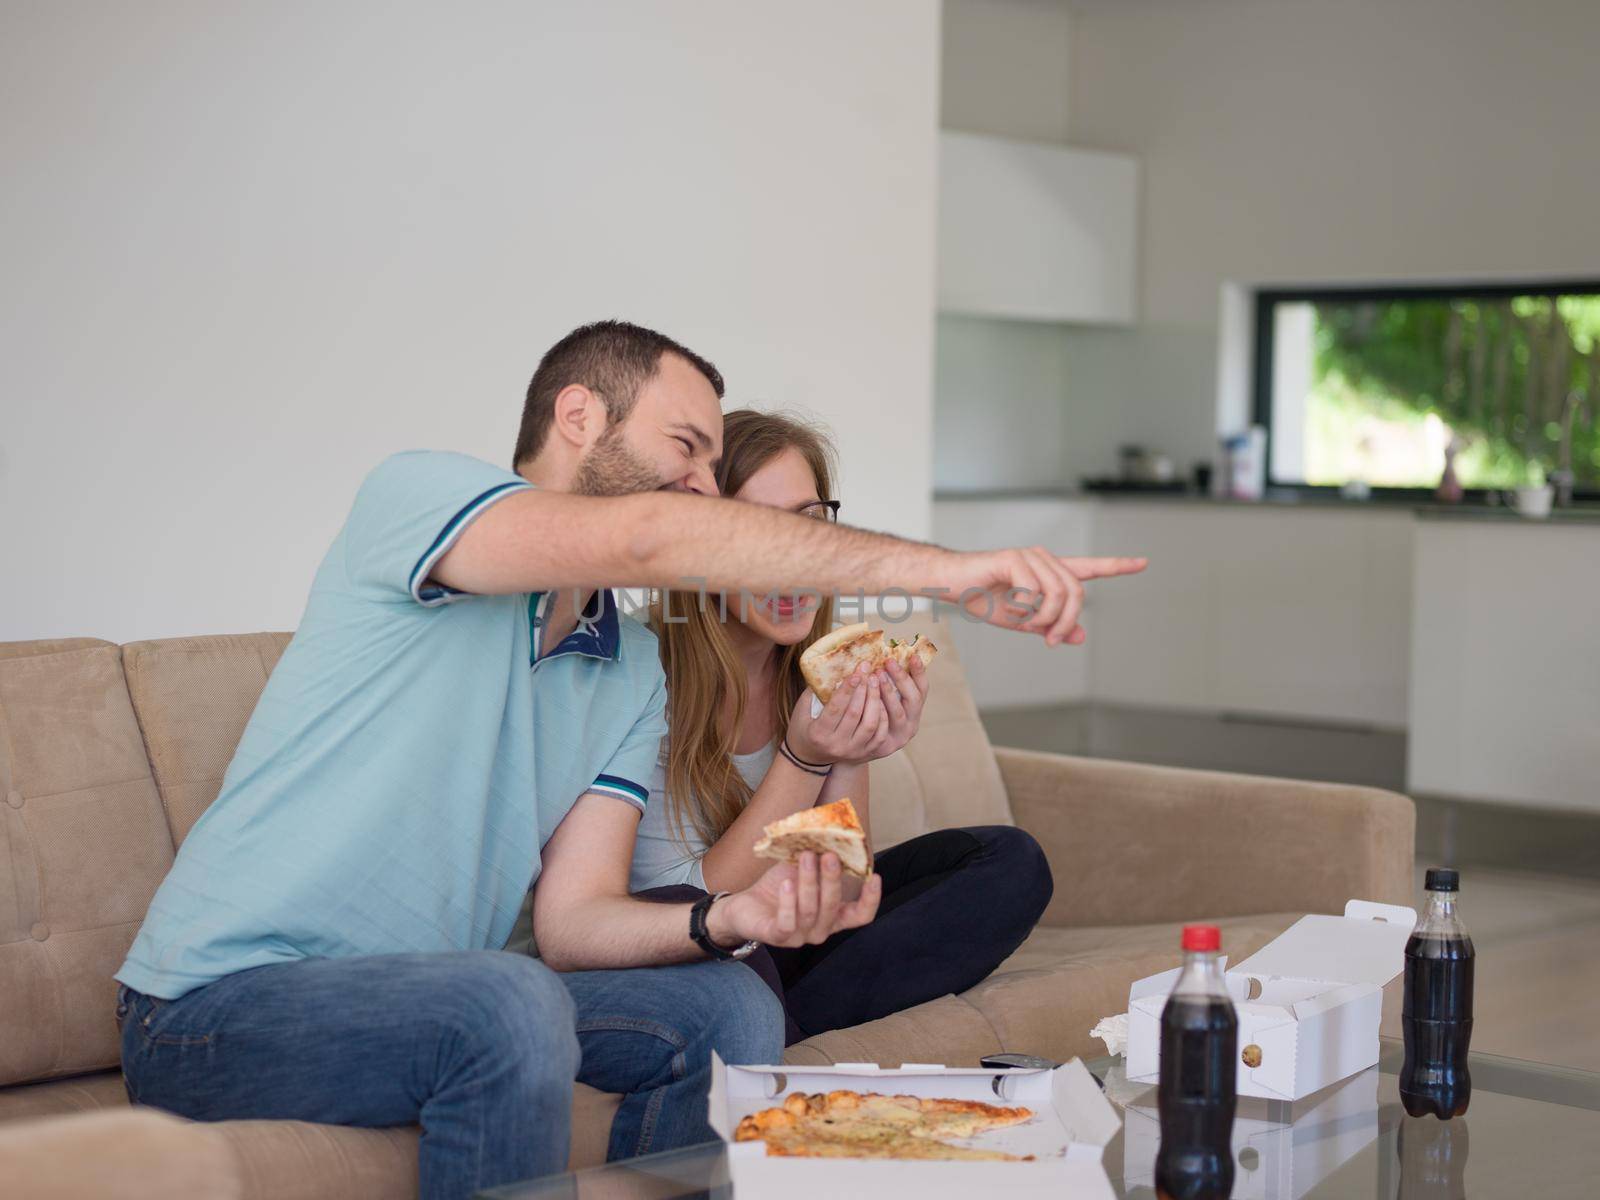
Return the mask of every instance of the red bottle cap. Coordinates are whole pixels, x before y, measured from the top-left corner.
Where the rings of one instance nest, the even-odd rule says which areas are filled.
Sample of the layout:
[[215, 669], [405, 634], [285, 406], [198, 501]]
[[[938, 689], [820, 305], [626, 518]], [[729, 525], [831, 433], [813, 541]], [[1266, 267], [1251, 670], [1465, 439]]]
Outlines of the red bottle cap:
[[1214, 952], [1220, 950], [1220, 931], [1218, 927], [1209, 925], [1188, 925], [1183, 928], [1181, 945], [1183, 950], [1189, 952]]

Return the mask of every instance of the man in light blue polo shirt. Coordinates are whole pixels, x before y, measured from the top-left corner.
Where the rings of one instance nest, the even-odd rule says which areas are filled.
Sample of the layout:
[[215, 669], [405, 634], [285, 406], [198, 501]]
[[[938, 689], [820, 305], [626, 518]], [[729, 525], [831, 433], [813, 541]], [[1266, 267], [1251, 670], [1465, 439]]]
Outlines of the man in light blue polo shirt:
[[[568, 1146], [572, 1079], [625, 1095], [610, 1135], [613, 1158], [704, 1140], [708, 1059], [777, 1062], [782, 1046], [779, 1005], [749, 969], [729, 960], [760, 942], [798, 946], [872, 919], [880, 890], [875, 879], [843, 904], [836, 859], [775, 867], [752, 889], [687, 905], [639, 902], [626, 894], [635, 830], [663, 730], [664, 687], [653, 635], [619, 614], [608, 586], [670, 586], [697, 575], [720, 587], [936, 587], [996, 597], [1032, 585], [1041, 599], [1021, 617], [1002, 606], [998, 622], [1073, 641], [1084, 566], [1042, 565], [1035, 551], [966, 555], [677, 492], [708, 492], [720, 444], [721, 378], [709, 363], [659, 333], [607, 321], [575, 331], [546, 354], [530, 386], [512, 472], [448, 452], [397, 454], [369, 473], [316, 575], [301, 625], [262, 694], [215, 801], [187, 837], [118, 975], [125, 1078], [132, 1098], [199, 1119], [284, 1118], [369, 1126], [421, 1124], [420, 1189], [431, 1200], [560, 1169]], [[541, 957], [502, 951], [532, 886], [531, 927]]]
[[539, 872], [541, 848], [579, 797], [593, 790], [640, 808], [664, 728], [664, 682], [654, 635], [636, 621], [620, 617], [611, 591], [594, 592], [591, 618], [557, 645], [539, 647], [538, 613], [551, 607], [549, 594], [466, 597], [429, 582], [429, 571], [478, 512], [530, 485], [508, 471], [457, 453], [411, 452], [384, 461], [362, 484], [348, 519], [318, 571], [299, 631], [273, 672], [233, 758], [222, 794], [197, 822], [151, 907], [118, 979], [145, 995], [172, 1000], [238, 972], [279, 963], [362, 954], [409, 954], [505, 946], [524, 896]]

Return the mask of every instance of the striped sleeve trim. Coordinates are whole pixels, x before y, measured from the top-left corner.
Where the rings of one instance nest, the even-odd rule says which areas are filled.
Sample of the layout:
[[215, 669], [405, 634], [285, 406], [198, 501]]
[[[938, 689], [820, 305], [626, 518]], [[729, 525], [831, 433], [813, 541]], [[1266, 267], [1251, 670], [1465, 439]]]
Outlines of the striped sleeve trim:
[[646, 788], [629, 780], [617, 776], [600, 774], [588, 790], [622, 799], [634, 805], [642, 812], [646, 809], [648, 801], [648, 792]]
[[472, 520], [491, 504], [509, 492], [531, 489], [531, 485], [523, 481], [507, 481], [485, 491], [456, 513], [413, 568], [409, 581], [409, 589], [414, 599], [420, 604], [427, 607], [437, 606], [461, 597], [464, 593], [437, 585], [423, 586], [429, 574], [437, 562], [453, 545]]

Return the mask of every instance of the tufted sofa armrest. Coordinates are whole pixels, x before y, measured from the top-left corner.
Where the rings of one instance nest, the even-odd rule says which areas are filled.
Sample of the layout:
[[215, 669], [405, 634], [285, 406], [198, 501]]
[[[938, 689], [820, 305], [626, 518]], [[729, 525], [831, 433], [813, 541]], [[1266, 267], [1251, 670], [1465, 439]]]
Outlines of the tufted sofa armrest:
[[119, 1110], [24, 1120], [0, 1125], [0, 1179], [5, 1180], [5, 1194], [37, 1200], [81, 1200], [112, 1196], [127, 1200], [234, 1200], [242, 1194], [241, 1180], [233, 1152], [214, 1128], [150, 1109], [124, 1108]]

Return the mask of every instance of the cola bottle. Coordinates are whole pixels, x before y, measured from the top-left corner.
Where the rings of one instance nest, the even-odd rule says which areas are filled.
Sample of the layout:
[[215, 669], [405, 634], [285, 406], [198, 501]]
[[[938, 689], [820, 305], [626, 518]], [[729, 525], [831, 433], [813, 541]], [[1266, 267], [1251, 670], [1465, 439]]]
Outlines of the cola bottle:
[[1406, 946], [1402, 1014], [1404, 1057], [1398, 1087], [1405, 1111], [1415, 1118], [1429, 1113], [1444, 1121], [1467, 1112], [1471, 1089], [1468, 1055], [1472, 1026], [1472, 1000], [1475, 958], [1473, 944], [1457, 914], [1459, 873], [1453, 868], [1430, 868], [1426, 873], [1427, 905]]
[[1231, 1194], [1235, 1171], [1231, 1140], [1236, 1104], [1237, 1015], [1224, 987], [1219, 960], [1220, 932], [1215, 926], [1193, 926], [1183, 929], [1184, 967], [1162, 1013], [1158, 1097], [1161, 1137], [1155, 1172], [1156, 1191], [1161, 1200], [1223, 1200]]

